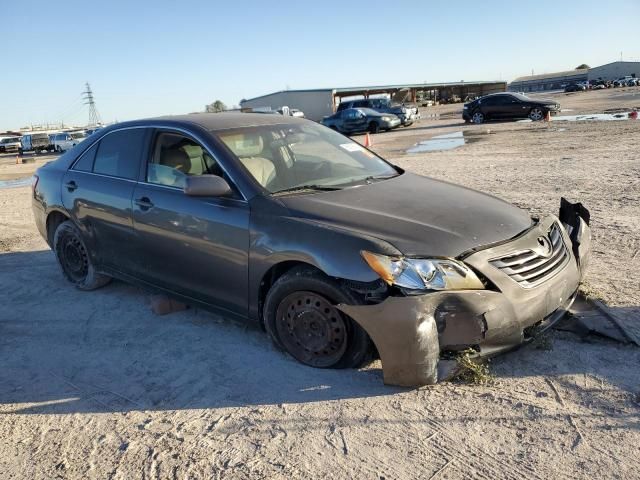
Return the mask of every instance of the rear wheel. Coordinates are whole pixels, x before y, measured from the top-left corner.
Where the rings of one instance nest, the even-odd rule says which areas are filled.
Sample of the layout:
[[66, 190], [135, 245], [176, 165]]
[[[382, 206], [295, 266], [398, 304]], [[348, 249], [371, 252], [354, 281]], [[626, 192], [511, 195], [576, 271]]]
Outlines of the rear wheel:
[[355, 322], [337, 309], [335, 305], [340, 303], [357, 304], [358, 300], [346, 291], [335, 281], [315, 270], [303, 267], [293, 269], [278, 279], [268, 292], [264, 307], [265, 328], [275, 343], [300, 362], [313, 367], [322, 368], [349, 368], [359, 366], [367, 357], [370, 351], [370, 341], [365, 331]]
[[533, 121], [540, 121], [545, 118], [545, 113], [543, 109], [538, 107], [533, 107], [535, 108], [532, 108], [529, 114], [529, 118]]
[[96, 272], [87, 249], [79, 231], [70, 219], [61, 223], [57, 228], [54, 235], [53, 248], [64, 275], [68, 280], [81, 290], [92, 290], [107, 284], [112, 278]]
[[479, 111], [477, 111], [473, 113], [472, 118], [472, 122], [478, 124], [483, 123], [485, 119], [485, 117], [483, 113]]

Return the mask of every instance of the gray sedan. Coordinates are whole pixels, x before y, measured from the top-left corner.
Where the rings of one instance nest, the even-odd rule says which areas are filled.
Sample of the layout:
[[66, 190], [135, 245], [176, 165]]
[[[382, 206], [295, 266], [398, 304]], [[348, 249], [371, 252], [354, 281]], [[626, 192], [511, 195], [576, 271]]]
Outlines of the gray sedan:
[[36, 171], [33, 184], [33, 209], [37, 228], [54, 251], [66, 279], [81, 290], [94, 290], [118, 278], [227, 316], [254, 322], [267, 331], [277, 346], [305, 365], [324, 368], [357, 367], [374, 353], [381, 357], [385, 383], [401, 385], [426, 385], [446, 376], [447, 357], [470, 348], [480, 357], [507, 350], [529, 340], [559, 319], [572, 304], [590, 252], [589, 213], [583, 206], [563, 201], [558, 215], [531, 218], [528, 213], [493, 196], [404, 171], [341, 134], [307, 120], [275, 115], [228, 113], [168, 117], [122, 123], [99, 130], [76, 147]]
[[381, 130], [387, 131], [400, 126], [401, 122], [400, 118], [394, 114], [390, 113], [384, 113], [368, 108], [352, 108], [339, 111], [332, 116], [326, 117], [322, 120], [322, 124], [335, 130], [345, 134], [366, 132], [377, 133]]

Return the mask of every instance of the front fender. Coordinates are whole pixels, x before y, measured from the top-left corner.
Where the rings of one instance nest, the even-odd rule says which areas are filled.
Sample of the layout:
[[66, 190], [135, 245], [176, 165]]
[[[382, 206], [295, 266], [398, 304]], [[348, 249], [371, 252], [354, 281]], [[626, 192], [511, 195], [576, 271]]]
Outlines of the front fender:
[[400, 255], [399, 251], [388, 243], [361, 233], [357, 233], [311, 220], [283, 215], [284, 211], [257, 212], [252, 209], [249, 254], [249, 313], [251, 318], [259, 319], [259, 293], [260, 285], [266, 273], [274, 266], [282, 262], [295, 261], [306, 263], [314, 266], [329, 276], [359, 282], [373, 282], [379, 280], [379, 276], [362, 259], [360, 251], [367, 250], [389, 255]]

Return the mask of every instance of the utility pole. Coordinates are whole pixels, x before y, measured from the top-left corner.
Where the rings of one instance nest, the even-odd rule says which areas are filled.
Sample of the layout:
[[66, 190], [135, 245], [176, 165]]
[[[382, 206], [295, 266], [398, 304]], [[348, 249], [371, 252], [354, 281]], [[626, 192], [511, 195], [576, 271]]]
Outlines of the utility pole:
[[95, 102], [91, 88], [88, 82], [85, 85], [86, 89], [82, 93], [85, 105], [89, 105], [89, 119], [88, 126], [96, 126], [101, 124], [101, 119], [96, 107]]

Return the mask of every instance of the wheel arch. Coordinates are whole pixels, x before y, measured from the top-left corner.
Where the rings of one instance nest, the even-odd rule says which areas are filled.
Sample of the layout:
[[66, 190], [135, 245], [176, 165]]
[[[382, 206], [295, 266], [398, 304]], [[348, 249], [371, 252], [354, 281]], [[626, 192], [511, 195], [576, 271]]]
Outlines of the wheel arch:
[[47, 241], [49, 246], [53, 248], [53, 241], [55, 232], [59, 225], [65, 221], [70, 220], [69, 215], [58, 210], [53, 210], [46, 216], [46, 227]]
[[295, 268], [301, 267], [318, 272], [325, 275], [327, 274], [314, 264], [300, 260], [285, 260], [274, 264], [263, 275], [258, 288], [258, 320], [262, 329], [265, 329], [263, 311], [264, 303], [268, 292], [276, 281], [288, 272]]

